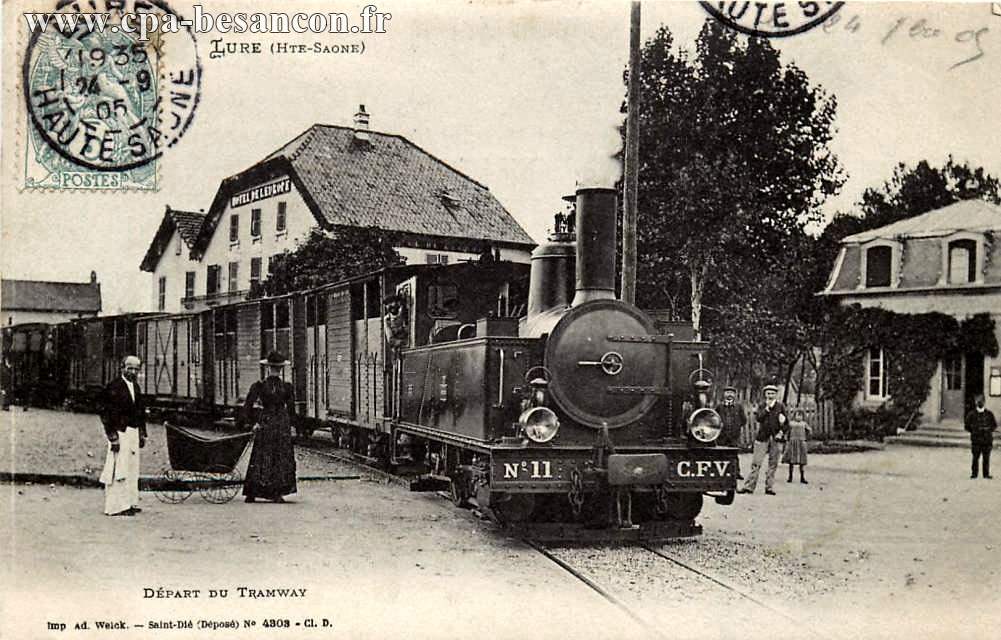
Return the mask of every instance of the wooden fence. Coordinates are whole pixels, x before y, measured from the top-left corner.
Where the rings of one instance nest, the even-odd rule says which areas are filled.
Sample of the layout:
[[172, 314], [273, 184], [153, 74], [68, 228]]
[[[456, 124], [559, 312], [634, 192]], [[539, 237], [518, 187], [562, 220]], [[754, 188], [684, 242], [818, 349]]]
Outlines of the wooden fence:
[[[798, 406], [790, 404], [786, 406], [789, 413], [794, 409], [802, 409], [806, 415], [806, 421], [811, 429], [809, 439], [828, 439], [836, 436], [833, 404], [829, 401], [824, 401], [818, 404], [811, 402]], [[757, 424], [754, 418], [754, 411], [757, 405], [747, 402], [741, 402], [748, 419], [747, 423], [741, 433], [739, 445], [748, 448], [752, 446], [757, 429]]]

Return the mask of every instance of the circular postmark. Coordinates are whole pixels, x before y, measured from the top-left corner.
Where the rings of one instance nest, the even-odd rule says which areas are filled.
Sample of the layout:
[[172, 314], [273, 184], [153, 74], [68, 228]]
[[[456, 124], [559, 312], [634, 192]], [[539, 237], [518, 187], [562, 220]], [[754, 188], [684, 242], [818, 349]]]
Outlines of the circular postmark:
[[[192, 122], [200, 97], [202, 67], [191, 28], [162, 0], [105, 0], [103, 29], [83, 18], [96, 15], [91, 2], [83, 9], [65, 0], [58, 3], [55, 11], [68, 18], [62, 21], [53, 19], [30, 34], [22, 70], [23, 90], [28, 116], [38, 143], [76, 166], [99, 172], [123, 172], [148, 165], [179, 141]], [[140, 32], [139, 25], [152, 28]]]
[[822, 24], [842, 7], [845, 2], [816, 2], [812, 1], [782, 2], [769, 3], [745, 1], [713, 2], [701, 1], [701, 5], [709, 14], [733, 29], [749, 35], [764, 37], [785, 37], [802, 33]]

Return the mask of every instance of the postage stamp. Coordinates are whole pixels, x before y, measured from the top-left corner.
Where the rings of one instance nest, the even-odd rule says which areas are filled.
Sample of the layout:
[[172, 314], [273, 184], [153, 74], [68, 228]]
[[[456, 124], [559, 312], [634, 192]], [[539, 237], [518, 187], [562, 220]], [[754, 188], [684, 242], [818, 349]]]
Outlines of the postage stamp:
[[[122, 28], [113, 17], [123, 15], [120, 2], [106, 8], [112, 20], [102, 29], [93, 29], [83, 22], [70, 23], [51, 20], [29, 34], [22, 70], [22, 86], [26, 117], [24, 161], [24, 187], [84, 190], [158, 190], [158, 158], [181, 139], [194, 117], [199, 99], [201, 68], [194, 36], [185, 30], [179, 33], [155, 32], [146, 41]], [[146, 10], [167, 13], [173, 12], [165, 3], [143, 3]], [[56, 6], [60, 13], [77, 8], [73, 4]]]

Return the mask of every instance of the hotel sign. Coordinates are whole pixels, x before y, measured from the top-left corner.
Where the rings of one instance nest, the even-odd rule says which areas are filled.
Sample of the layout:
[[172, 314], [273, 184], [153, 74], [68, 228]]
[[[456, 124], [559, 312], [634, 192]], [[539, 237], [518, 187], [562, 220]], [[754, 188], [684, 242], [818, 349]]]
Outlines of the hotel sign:
[[235, 208], [275, 196], [291, 192], [291, 183], [290, 178], [286, 176], [280, 180], [255, 187], [251, 189], [240, 192], [231, 196], [231, 208]]

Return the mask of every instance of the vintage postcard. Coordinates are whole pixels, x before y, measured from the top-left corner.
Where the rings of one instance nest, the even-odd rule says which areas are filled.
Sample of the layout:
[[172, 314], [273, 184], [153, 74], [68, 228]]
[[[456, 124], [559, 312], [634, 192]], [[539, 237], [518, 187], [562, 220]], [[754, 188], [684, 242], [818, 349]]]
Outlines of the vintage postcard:
[[0, 639], [61, 639], [652, 638], [990, 638], [1001, 623], [1001, 530], [993, 517], [1001, 495], [989, 467], [1001, 401], [1001, 2], [414, 1], [390, 0], [10, 0], [2, 4], [0, 191], [0, 392]]

